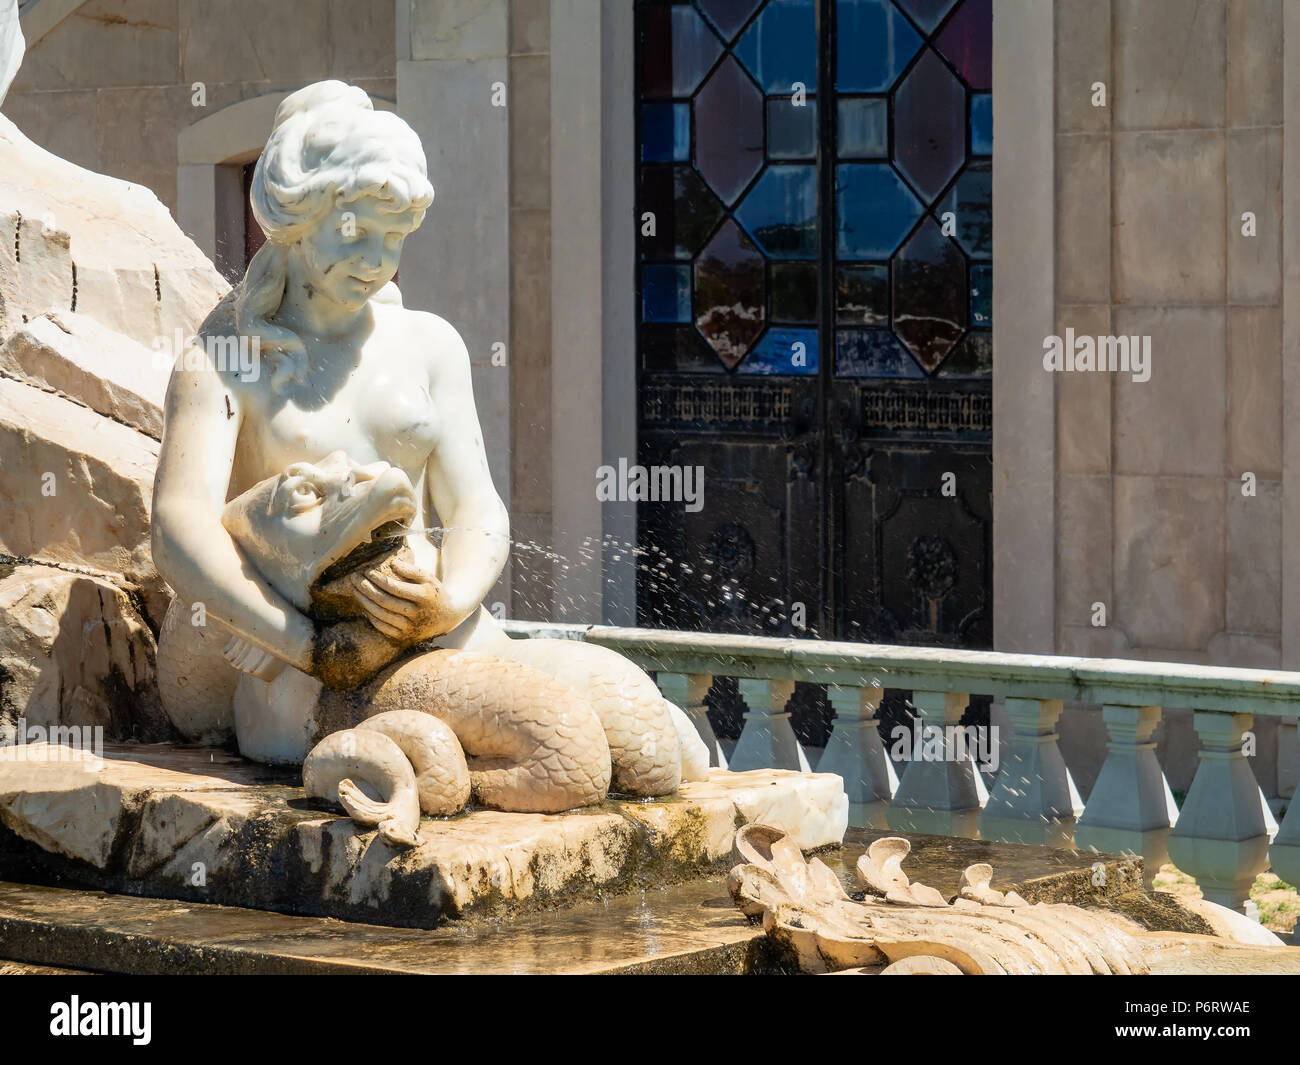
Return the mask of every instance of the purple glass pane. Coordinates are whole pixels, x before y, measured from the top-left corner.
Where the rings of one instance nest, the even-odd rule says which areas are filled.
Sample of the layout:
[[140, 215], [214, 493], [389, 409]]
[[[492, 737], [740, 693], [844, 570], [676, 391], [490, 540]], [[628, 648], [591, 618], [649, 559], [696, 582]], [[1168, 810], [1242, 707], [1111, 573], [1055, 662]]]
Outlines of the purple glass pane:
[[702, 335], [729, 369], [734, 369], [763, 331], [765, 324], [765, 259], [753, 241], [729, 218], [696, 260], [694, 269], [696, 325]]
[[940, 193], [963, 162], [965, 153], [966, 109], [965, 91], [942, 60], [928, 48], [897, 90], [895, 98], [895, 161], [900, 171], [928, 204]]
[[759, 5], [759, 0], [697, 0], [697, 5], [706, 17], [728, 42], [732, 39]]
[[970, 87], [977, 91], [991, 91], [992, 29], [991, 0], [963, 0], [962, 5], [946, 25], [936, 41], [938, 48], [953, 64]]
[[942, 234], [940, 227], [932, 218], [926, 218], [900, 250], [893, 263], [894, 330], [902, 342], [928, 371], [933, 373], [962, 335], [967, 317], [967, 287], [965, 259], [958, 247]]
[[927, 34], [931, 33], [953, 6], [955, 0], [897, 0], [900, 7], [909, 14], [912, 18]]
[[727, 57], [712, 74], [695, 100], [696, 167], [726, 204], [731, 205], [758, 172], [763, 162], [763, 136], [764, 98], [734, 58]]

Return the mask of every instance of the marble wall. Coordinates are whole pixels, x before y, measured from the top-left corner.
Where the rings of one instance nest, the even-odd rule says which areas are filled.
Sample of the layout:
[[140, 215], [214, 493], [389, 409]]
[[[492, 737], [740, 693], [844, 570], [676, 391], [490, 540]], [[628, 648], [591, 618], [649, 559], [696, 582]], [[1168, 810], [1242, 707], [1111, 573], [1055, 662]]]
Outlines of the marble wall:
[[[1055, 301], [1057, 334], [1151, 336], [1153, 373], [1145, 383], [1122, 374], [1076, 372], [1056, 374], [1056, 643], [1059, 653], [1186, 661], [1239, 666], [1298, 668], [1297, 648], [1284, 639], [1284, 602], [1298, 591], [1284, 580], [1283, 497], [1283, 258], [1284, 6], [1282, 0], [1055, 0]], [[1104, 732], [1095, 713], [1068, 709], [1061, 722], [1064, 750], [1081, 787], [1088, 789], [1103, 757]], [[1295, 730], [1258, 722], [1261, 756], [1254, 763], [1267, 795], [1289, 794], [1294, 784]], [[1178, 791], [1189, 784], [1197, 747], [1188, 712], [1166, 712], [1158, 737], [1171, 786]], [[1095, 625], [1096, 604], [1105, 604], [1105, 626]], [[1097, 106], [1097, 84], [1105, 85], [1105, 106]]]
[[[1056, 0], [1056, 313], [1058, 334], [1151, 336], [1152, 378], [1139, 384], [1123, 373], [1061, 373], [1056, 382], [1057, 644], [1060, 652], [1275, 667], [1282, 663], [1282, 162], [1283, 6], [1281, 0]], [[1093, 625], [1096, 603], [1106, 606], [1106, 626]], [[1255, 217], [1255, 236], [1243, 235], [1243, 214]], [[1106, 106], [1094, 105], [1097, 82], [1106, 86]], [[1244, 496], [1242, 476], [1253, 473], [1254, 494]]]

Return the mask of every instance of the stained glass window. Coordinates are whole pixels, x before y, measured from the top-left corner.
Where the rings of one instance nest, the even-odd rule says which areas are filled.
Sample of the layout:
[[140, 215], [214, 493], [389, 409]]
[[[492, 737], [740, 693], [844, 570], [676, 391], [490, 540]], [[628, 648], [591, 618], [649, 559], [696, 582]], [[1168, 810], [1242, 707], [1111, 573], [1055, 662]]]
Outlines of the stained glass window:
[[987, 376], [991, 371], [991, 158], [992, 150], [992, 0], [643, 0], [637, 4], [641, 366], [645, 371], [784, 374], [832, 373], [848, 377]]

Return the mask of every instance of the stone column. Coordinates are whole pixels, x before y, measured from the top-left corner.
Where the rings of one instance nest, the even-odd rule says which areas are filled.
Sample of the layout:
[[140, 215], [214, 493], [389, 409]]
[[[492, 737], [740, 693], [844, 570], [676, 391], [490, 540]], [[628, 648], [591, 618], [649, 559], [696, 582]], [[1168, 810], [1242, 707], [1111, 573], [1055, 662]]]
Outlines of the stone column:
[[[969, 752], [957, 747], [954, 732], [969, 702], [969, 694], [915, 691], [911, 700], [918, 713], [911, 760], [905, 768], [887, 815], [888, 827], [897, 831], [978, 838], [978, 822], [980, 811], [989, 794]], [[939, 757], [929, 757], [926, 744], [927, 730], [935, 730], [939, 730], [937, 740], [930, 741]]]
[[681, 674], [660, 672], [657, 676], [657, 683], [664, 697], [682, 709], [690, 720], [709, 751], [709, 763], [711, 767], [727, 768], [727, 760], [709, 720], [705, 700], [713, 679], [709, 674]]
[[1057, 726], [1063, 707], [1061, 700], [1006, 698], [1003, 709], [1011, 724], [1012, 733], [1007, 760], [1000, 768], [979, 824], [981, 836], [985, 839], [1063, 847], [1072, 846], [1074, 823], [1083, 809], [1083, 804], [1059, 748]]
[[[602, 26], [606, 7], [597, 0], [551, 0], [551, 259], [552, 541], [556, 550], [554, 616], [557, 621], [601, 623], [603, 610], [603, 511], [596, 494], [598, 468], [602, 463], [603, 397], [603, 208], [606, 186], [602, 176]], [[623, 180], [634, 180], [630, 168]]]
[[742, 734], [731, 756], [729, 768], [734, 771], [772, 768], [810, 772], [808, 760], [794, 733], [785, 707], [794, 689], [794, 681], [743, 678], [739, 680], [740, 692], [747, 706]]
[[842, 777], [849, 800], [849, 822], [850, 826], [883, 829], [888, 827], [886, 813], [890, 800], [898, 786], [897, 776], [880, 740], [876, 716], [884, 691], [879, 685], [866, 686], [829, 685], [828, 698], [836, 713], [832, 732], [817, 767], [818, 772], [838, 774]]
[[[493, 482], [508, 508], [511, 502], [509, 341], [510, 337], [509, 54], [509, 5], [506, 0], [398, 0], [397, 110], [422, 139], [436, 196], [422, 227], [405, 242], [399, 283], [407, 306], [440, 314], [458, 330], [469, 351], [475, 401]], [[488, 601], [509, 604], [509, 568]], [[506, 361], [492, 359], [497, 344], [506, 345]]]
[[1075, 829], [1075, 840], [1080, 849], [1139, 854], [1144, 857], [1144, 877], [1148, 888], [1161, 865], [1168, 861], [1167, 840], [1179, 812], [1157, 759], [1152, 736], [1160, 720], [1161, 707], [1105, 705], [1102, 712], [1109, 735], [1106, 758]]
[[1267, 868], [1269, 840], [1277, 831], [1263, 795], [1242, 748], [1245, 735], [1253, 723], [1253, 714], [1197, 710], [1194, 715], [1194, 724], [1202, 745], [1195, 776], [1168, 843], [1169, 855], [1179, 869], [1195, 878], [1206, 899], [1242, 911], [1257, 875]]

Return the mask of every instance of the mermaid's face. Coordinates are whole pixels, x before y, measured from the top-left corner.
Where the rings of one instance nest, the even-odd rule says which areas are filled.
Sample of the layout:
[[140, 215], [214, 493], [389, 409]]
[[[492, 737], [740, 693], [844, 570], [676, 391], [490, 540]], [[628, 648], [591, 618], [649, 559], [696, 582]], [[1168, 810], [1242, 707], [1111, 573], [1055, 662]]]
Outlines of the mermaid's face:
[[310, 287], [309, 296], [318, 293], [350, 310], [358, 310], [396, 275], [405, 237], [415, 228], [415, 211], [391, 212], [383, 201], [373, 197], [364, 197], [337, 207], [310, 233], [301, 239], [301, 250]]

